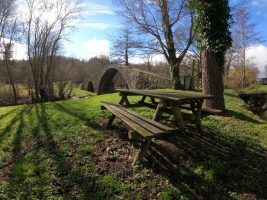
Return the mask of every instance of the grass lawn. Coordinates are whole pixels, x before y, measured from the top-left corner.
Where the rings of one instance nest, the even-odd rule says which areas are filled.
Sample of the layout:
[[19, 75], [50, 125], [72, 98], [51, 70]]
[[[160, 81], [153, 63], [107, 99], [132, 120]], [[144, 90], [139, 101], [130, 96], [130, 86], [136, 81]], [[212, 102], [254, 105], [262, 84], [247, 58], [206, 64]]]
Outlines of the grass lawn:
[[90, 96], [94, 96], [96, 94], [85, 90], [80, 89], [80, 86], [74, 86], [72, 91], [75, 95], [76, 96], [81, 96], [79, 95], [83, 96], [86, 95]]
[[[164, 136], [154, 142], [146, 159], [141, 165], [131, 168], [131, 163], [136, 152], [136, 143], [127, 140], [127, 131], [124, 125], [117, 120], [111, 130], [105, 130], [101, 127], [110, 115], [108, 111], [100, 110], [100, 101], [119, 101], [119, 94], [112, 94], [96, 96], [86, 99], [62, 101], [57, 102], [0, 108], [0, 199], [267, 199], [267, 123], [246, 109], [244, 103], [237, 96], [237, 92], [226, 89], [225, 96], [228, 112], [228, 116], [210, 116], [202, 119], [202, 123], [204, 127], [203, 133], [198, 133], [195, 127], [189, 125], [185, 131], [172, 135]], [[136, 111], [150, 118], [154, 112], [146, 108], [140, 108]], [[134, 97], [130, 101], [138, 100]]]
[[256, 84], [252, 85], [245, 89], [245, 90], [252, 91], [250, 90], [255, 91], [267, 91], [267, 85], [261, 85]]

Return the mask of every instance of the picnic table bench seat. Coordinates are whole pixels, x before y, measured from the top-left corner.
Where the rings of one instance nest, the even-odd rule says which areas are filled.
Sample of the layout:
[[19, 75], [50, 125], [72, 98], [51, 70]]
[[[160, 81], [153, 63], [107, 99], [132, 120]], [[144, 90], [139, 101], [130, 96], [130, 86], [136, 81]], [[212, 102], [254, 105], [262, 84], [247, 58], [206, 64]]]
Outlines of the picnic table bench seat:
[[130, 110], [119, 104], [108, 102], [101, 102], [101, 109], [108, 109], [113, 114], [109, 121], [108, 122], [106, 128], [109, 128], [116, 117], [123, 121], [129, 127], [142, 138], [142, 140], [139, 151], [138, 152], [134, 159], [133, 163], [132, 164], [134, 165], [142, 160], [147, 151], [152, 139], [156, 137], [157, 135], [174, 131], [174, 129], [158, 122], [147, 118], [138, 114], [135, 112]]

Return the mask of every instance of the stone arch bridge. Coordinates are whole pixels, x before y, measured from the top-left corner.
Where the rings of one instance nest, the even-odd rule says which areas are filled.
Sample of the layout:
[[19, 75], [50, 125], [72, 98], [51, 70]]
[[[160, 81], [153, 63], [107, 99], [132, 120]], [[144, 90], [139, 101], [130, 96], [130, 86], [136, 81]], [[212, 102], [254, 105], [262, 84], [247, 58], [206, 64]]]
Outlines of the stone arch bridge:
[[171, 81], [169, 77], [162, 76], [157, 74], [127, 66], [119, 65], [110, 65], [105, 68], [100, 70], [95, 74], [90, 75], [83, 83], [82, 88], [99, 94], [114, 92], [116, 88], [140, 89], [150, 89], [163, 88], [167, 88], [171, 87]]

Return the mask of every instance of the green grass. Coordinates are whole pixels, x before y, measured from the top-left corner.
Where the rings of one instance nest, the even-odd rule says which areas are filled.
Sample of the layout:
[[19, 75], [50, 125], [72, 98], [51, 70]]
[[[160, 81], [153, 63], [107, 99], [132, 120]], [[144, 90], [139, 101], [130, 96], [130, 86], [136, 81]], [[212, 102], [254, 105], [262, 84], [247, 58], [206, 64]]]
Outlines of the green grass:
[[72, 92], [76, 95], [74, 96], [86, 95], [93, 96], [96, 94], [85, 90], [80, 89], [80, 86], [74, 86]]
[[252, 85], [245, 89], [245, 90], [252, 91], [267, 91], [267, 85], [261, 85], [256, 84]]
[[[107, 110], [100, 110], [100, 100], [118, 102], [121, 98], [116, 94], [94, 96], [88, 99], [61, 101], [57, 102], [0, 108], [0, 199], [267, 199], [267, 124], [251, 112], [245, 109], [244, 103], [237, 97], [237, 93], [232, 90], [226, 90], [225, 95], [228, 116], [208, 116], [201, 121], [205, 129], [202, 134], [198, 133], [195, 127], [190, 125], [184, 132], [161, 137], [168, 145], [167, 150], [160, 153], [154, 152], [156, 158], [149, 156], [143, 164], [133, 168], [131, 166], [132, 158], [136, 152], [136, 143], [127, 141], [127, 132], [122, 124], [117, 120], [112, 130], [105, 130], [101, 127], [111, 114]], [[153, 111], [146, 108], [134, 109], [149, 118], [153, 115]], [[130, 101], [138, 101], [137, 97], [132, 97]], [[164, 158], [168, 157], [168, 163]]]
[[[80, 85], [74, 85], [73, 83], [73, 87], [72, 91], [73, 95], [78, 96], [93, 96], [96, 94], [85, 90], [80, 89]], [[24, 98], [28, 97], [28, 90], [26, 85], [22, 84], [17, 84], [16, 86], [18, 94], [19, 97]], [[7, 85], [0, 84], [0, 94], [1, 92], [2, 91], [10, 91], [10, 87]], [[58, 89], [56, 85], [54, 87], [55, 91], [56, 93]]]

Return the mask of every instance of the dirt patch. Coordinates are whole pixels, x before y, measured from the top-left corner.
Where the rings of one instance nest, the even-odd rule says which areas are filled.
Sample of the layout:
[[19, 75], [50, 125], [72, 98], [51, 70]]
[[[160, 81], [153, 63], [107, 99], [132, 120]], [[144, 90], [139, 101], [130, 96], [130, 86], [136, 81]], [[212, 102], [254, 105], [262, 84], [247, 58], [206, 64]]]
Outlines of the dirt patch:
[[109, 174], [115, 172], [121, 172], [123, 173], [125, 177], [131, 175], [133, 172], [131, 164], [136, 153], [137, 153], [137, 149], [135, 149], [132, 143], [126, 138], [117, 134], [112, 133], [109, 139], [99, 142], [95, 144], [96, 149], [94, 154], [97, 158], [97, 166], [96, 170], [100, 175], [104, 175]]

